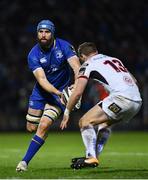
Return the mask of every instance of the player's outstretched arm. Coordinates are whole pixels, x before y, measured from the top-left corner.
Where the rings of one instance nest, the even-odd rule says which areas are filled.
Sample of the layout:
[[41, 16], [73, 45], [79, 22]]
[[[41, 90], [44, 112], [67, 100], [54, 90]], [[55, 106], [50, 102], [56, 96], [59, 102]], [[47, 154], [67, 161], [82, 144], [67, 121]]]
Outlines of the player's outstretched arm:
[[50, 93], [53, 93], [59, 96], [60, 98], [62, 95], [62, 93], [58, 90], [50, 83], [49, 82], [46, 77], [44, 70], [42, 68], [38, 68], [34, 71], [33, 72], [33, 73], [38, 82], [43, 89]]
[[88, 81], [88, 79], [84, 78], [78, 78], [76, 82], [75, 86], [70, 97], [66, 106], [66, 110], [65, 108], [63, 119], [60, 125], [60, 127], [63, 131], [64, 128], [67, 128], [67, 122], [68, 124], [70, 114], [72, 110], [75, 106], [78, 101], [82, 95], [84, 91]]
[[69, 119], [69, 113], [68, 109], [65, 109], [64, 115], [63, 116], [63, 120], [61, 122], [60, 127], [63, 131], [64, 128], [67, 128], [67, 126]]

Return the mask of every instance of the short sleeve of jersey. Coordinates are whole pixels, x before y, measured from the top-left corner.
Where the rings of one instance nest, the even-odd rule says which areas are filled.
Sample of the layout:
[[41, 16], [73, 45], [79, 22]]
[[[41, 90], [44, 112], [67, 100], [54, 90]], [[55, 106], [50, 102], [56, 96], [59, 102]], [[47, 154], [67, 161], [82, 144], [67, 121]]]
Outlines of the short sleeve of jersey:
[[84, 63], [80, 68], [79, 70], [78, 77], [78, 78], [83, 77], [88, 79], [90, 75], [91, 69], [89, 64], [88, 63]]
[[32, 72], [36, 69], [40, 67], [41, 67], [40, 63], [38, 59], [34, 54], [30, 53], [29, 52], [28, 59], [28, 64], [29, 68]]
[[73, 56], [76, 55], [76, 52], [74, 48], [71, 44], [66, 41], [63, 41], [62, 43], [64, 51], [64, 52], [66, 59], [68, 59]]

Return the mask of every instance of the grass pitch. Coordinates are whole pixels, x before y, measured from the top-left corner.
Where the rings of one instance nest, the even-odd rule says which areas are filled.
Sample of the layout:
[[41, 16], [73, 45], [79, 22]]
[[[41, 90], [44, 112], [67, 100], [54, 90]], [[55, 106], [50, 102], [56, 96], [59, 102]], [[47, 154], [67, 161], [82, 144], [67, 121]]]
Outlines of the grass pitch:
[[96, 168], [90, 168], [78, 170], [74, 170], [70, 168], [70, 162], [71, 158], [84, 155], [84, 147], [82, 142], [81, 137], [79, 132], [75, 133], [65, 132], [58, 131], [60, 132], [49, 133], [49, 137], [44, 145], [32, 160], [29, 165], [28, 171], [21, 173], [16, 173], [15, 170], [17, 164], [23, 156], [27, 148], [31, 138], [33, 134], [25, 133], [0, 133], [0, 179], [4, 178], [11, 179], [105, 179], [124, 179], [129, 178], [136, 179], [144, 179], [148, 178], [148, 134], [145, 132], [113, 132], [103, 152], [100, 156], [100, 165]]

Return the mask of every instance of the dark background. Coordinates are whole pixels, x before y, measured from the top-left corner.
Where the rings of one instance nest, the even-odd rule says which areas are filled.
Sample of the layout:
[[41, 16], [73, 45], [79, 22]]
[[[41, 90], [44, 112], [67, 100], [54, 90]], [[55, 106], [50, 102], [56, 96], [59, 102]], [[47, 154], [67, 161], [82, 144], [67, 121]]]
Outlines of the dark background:
[[[143, 98], [143, 105], [137, 116], [129, 123], [122, 123], [113, 128], [116, 130], [148, 130], [148, 34], [148, 0], [141, 0], [137, 1], [133, 0], [73, 0], [75, 1], [67, 0], [37, 0], [27, 1], [15, 0], [11, 1], [5, 0], [1, 0], [0, 3], [0, 131], [21, 131], [25, 130], [25, 117], [27, 110], [28, 99], [34, 84], [34, 78], [27, 66], [27, 54], [36, 42], [36, 27], [39, 21], [43, 19], [49, 19], [53, 21], [56, 27], [56, 36], [69, 41], [77, 49], [78, 45], [85, 41], [92, 41], [97, 44], [99, 52], [105, 54], [119, 58], [133, 75], [135, 76], [139, 83], [140, 90]], [[97, 102], [99, 94], [97, 85], [90, 81], [87, 88], [87, 95], [84, 93], [82, 108], [77, 112], [73, 112], [72, 117], [73, 120], [67, 130], [77, 130], [79, 126], [77, 122], [80, 116]], [[54, 130], [58, 129], [59, 121], [50, 128]]]

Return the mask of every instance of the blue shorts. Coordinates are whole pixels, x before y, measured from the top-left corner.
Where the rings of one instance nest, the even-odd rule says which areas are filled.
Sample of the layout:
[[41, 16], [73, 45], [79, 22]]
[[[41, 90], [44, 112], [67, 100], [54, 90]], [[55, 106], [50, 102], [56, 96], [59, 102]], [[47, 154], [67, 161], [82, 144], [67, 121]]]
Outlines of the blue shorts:
[[46, 97], [47, 98], [40, 96], [35, 96], [32, 94], [29, 99], [29, 108], [40, 110], [44, 110], [45, 105], [48, 104], [52, 105], [53, 106], [58, 106], [61, 110], [63, 113], [65, 109], [65, 107], [60, 101], [59, 97], [55, 95], [50, 95], [49, 93], [48, 98]]

